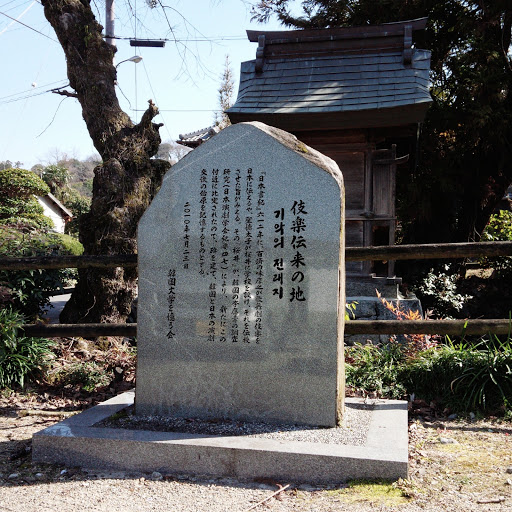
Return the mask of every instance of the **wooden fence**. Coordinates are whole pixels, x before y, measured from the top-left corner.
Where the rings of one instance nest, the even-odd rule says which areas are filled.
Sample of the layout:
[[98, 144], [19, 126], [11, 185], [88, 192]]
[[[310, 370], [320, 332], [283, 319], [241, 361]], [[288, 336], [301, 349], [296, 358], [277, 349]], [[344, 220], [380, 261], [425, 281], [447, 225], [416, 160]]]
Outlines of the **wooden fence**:
[[[512, 242], [495, 242], [405, 245], [370, 247], [346, 247], [345, 257], [347, 261], [390, 260], [433, 259], [458, 259], [462, 258], [508, 256], [512, 255]], [[345, 324], [345, 334], [424, 334], [459, 335], [463, 333], [481, 335], [489, 333], [502, 334], [511, 333], [511, 319], [469, 319], [467, 320], [431, 320], [409, 321], [387, 320], [353, 320]], [[22, 270], [39, 269], [133, 267], [137, 265], [137, 255], [97, 256], [52, 256], [21, 258], [0, 258], [0, 270]], [[28, 324], [22, 327], [27, 336], [61, 337], [72, 336], [94, 337], [99, 336], [136, 336], [137, 324]]]

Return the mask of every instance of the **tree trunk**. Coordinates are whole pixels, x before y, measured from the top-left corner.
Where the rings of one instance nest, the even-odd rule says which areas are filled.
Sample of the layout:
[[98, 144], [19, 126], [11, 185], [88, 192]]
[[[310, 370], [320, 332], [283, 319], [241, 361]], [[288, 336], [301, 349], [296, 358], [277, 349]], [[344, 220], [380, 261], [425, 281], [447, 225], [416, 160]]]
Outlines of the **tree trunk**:
[[[103, 40], [101, 27], [96, 20], [88, 0], [42, 0], [45, 16], [54, 29], [66, 56], [69, 82], [74, 92], [60, 90], [60, 94], [78, 99], [82, 107], [82, 114], [95, 147], [102, 157], [103, 163], [94, 169], [93, 198], [90, 212], [82, 217], [80, 224], [80, 239], [84, 246], [85, 254], [95, 255], [127, 254], [136, 252], [136, 232], [138, 221], [149, 204], [170, 164], [162, 160], [151, 159], [156, 153], [161, 140], [158, 131], [161, 125], [151, 122], [159, 111], [151, 101], [139, 124], [134, 125], [127, 114], [121, 110], [115, 91], [116, 71], [113, 61], [116, 48]], [[136, 294], [136, 269], [80, 269], [78, 285], [61, 315], [61, 321], [69, 323], [125, 322]]]

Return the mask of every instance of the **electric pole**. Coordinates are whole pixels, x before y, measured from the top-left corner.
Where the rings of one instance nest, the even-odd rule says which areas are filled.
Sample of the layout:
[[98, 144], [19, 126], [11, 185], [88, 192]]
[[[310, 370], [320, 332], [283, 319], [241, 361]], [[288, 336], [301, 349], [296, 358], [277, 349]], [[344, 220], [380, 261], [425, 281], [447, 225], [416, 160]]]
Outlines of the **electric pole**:
[[116, 47], [115, 37], [114, 39], [115, 33], [114, 25], [115, 17], [115, 0], [106, 0], [106, 42]]

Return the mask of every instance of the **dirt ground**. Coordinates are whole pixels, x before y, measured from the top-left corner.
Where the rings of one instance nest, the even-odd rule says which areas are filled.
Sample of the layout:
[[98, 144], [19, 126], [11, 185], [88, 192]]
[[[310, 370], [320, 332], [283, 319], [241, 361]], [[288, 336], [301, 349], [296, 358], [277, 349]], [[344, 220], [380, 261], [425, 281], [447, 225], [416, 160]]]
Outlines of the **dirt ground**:
[[427, 421], [421, 418], [409, 422], [410, 478], [392, 485], [360, 482], [344, 484], [328, 488], [305, 485], [295, 485], [291, 482], [242, 482], [231, 479], [192, 478], [178, 475], [91, 472], [67, 467], [31, 463], [31, 437], [33, 433], [49, 426], [63, 417], [55, 414], [92, 405], [93, 399], [62, 399], [45, 396], [10, 396], [0, 397], [0, 511], [52, 511], [57, 510], [126, 512], [162, 510], [179, 511], [323, 511], [446, 511], [462, 512], [481, 511], [512, 511], [512, 424], [495, 419], [477, 420]]

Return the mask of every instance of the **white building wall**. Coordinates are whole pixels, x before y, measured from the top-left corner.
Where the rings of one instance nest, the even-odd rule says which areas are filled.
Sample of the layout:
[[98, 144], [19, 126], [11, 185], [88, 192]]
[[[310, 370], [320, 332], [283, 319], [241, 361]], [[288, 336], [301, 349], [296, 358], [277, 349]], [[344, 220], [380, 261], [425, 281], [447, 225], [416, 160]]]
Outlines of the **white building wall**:
[[65, 219], [61, 216], [61, 212], [57, 205], [56, 205], [47, 197], [36, 196], [39, 203], [44, 209], [44, 215], [48, 217], [53, 221], [54, 225], [53, 231], [60, 233], [64, 233], [65, 225]]

